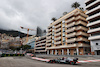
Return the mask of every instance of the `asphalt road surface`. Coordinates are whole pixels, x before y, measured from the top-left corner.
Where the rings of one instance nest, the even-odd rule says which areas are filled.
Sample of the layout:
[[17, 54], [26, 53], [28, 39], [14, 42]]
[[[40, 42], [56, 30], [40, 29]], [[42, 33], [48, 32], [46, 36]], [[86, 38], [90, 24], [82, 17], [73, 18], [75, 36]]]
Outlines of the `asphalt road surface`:
[[84, 63], [76, 64], [77, 65], [63, 64], [53, 64], [39, 61], [30, 59], [25, 57], [2, 57], [4, 58], [0, 58], [0, 67], [100, 67], [100, 62]]

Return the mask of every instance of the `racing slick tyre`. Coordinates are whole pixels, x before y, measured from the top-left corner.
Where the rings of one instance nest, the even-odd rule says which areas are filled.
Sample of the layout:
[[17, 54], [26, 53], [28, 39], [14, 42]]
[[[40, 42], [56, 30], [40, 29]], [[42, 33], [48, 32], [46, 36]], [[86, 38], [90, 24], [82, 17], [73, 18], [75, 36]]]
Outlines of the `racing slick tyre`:
[[55, 63], [55, 61], [51, 60], [50, 59], [49, 63]]
[[55, 63], [55, 61], [52, 62]]
[[62, 62], [58, 61], [59, 64]]
[[76, 63], [74, 61], [70, 61], [70, 64], [73, 65]]

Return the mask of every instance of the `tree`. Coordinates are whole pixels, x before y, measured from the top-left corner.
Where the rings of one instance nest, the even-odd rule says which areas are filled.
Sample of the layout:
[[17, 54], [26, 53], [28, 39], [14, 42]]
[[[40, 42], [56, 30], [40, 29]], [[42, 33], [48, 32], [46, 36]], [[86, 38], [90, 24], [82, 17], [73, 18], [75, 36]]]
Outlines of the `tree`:
[[72, 4], [71, 7], [76, 9], [76, 8], [80, 7], [80, 4], [77, 2], [76, 2]]
[[78, 8], [83, 11], [84, 11], [84, 8], [82, 7]]
[[64, 12], [63, 15], [66, 15], [67, 13], [68, 12]]
[[50, 20], [54, 21], [58, 20], [54, 17]]
[[22, 45], [23, 50], [30, 49], [32, 47], [29, 45]]

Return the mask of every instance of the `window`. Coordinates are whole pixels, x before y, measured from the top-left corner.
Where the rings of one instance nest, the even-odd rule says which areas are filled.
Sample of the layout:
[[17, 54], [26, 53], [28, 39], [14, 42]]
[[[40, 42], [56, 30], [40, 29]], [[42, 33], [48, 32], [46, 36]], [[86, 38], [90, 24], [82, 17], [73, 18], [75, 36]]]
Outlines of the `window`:
[[95, 44], [98, 45], [98, 43]]
[[65, 29], [63, 29], [63, 32], [65, 32]]
[[65, 23], [64, 19], [62, 22], [63, 23]]
[[53, 45], [54, 44], [54, 40], [52, 40]]
[[54, 27], [55, 26], [51, 27], [54, 28]]
[[65, 43], [62, 44], [65, 45]]
[[64, 36], [65, 36], [64, 32], [63, 35]]
[[76, 49], [73, 50], [76, 51]]

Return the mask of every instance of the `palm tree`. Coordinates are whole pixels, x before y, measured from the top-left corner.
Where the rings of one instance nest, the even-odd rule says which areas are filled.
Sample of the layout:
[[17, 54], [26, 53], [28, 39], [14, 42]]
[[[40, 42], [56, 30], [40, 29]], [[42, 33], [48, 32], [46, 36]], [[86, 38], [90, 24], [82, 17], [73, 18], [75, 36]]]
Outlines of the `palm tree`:
[[50, 20], [54, 21], [58, 20], [54, 17]]
[[77, 8], [81, 5], [77, 2], [76, 2], [72, 4], [71, 7], [76, 9]]
[[67, 13], [68, 12], [64, 12], [63, 15], [66, 15]]

